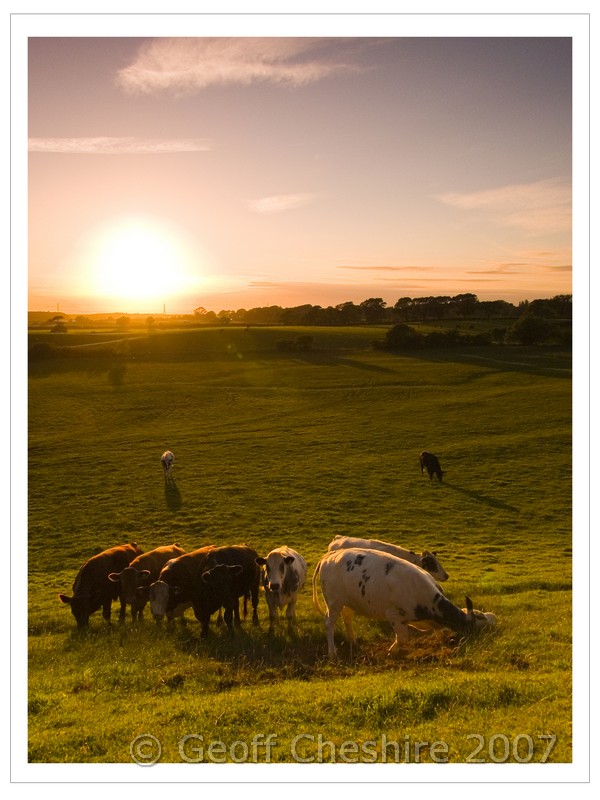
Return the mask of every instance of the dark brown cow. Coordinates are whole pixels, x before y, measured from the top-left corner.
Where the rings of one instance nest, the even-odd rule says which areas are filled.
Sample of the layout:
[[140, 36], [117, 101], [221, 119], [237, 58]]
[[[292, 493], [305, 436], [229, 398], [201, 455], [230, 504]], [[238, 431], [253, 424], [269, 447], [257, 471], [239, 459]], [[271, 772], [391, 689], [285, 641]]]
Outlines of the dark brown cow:
[[258, 625], [257, 609], [260, 583], [260, 568], [256, 561], [259, 554], [245, 544], [225, 547], [219, 547], [212, 550], [208, 557], [206, 566], [202, 574], [202, 589], [198, 608], [194, 607], [195, 614], [202, 626], [201, 636], [205, 637], [208, 633], [208, 627], [210, 616], [221, 608], [225, 608], [224, 617], [228, 629], [232, 632], [234, 619], [236, 624], [240, 625], [239, 608], [239, 598], [244, 597], [244, 616], [246, 615], [247, 599], [251, 599], [253, 611], [253, 624]]
[[197, 606], [201, 583], [201, 575], [206, 566], [208, 555], [214, 548], [212, 544], [177, 557], [167, 562], [161, 571], [156, 581], [149, 586], [148, 595], [153, 615], [156, 620], [160, 620], [166, 615], [169, 621], [180, 612], [177, 607]]
[[131, 606], [132, 619], [134, 622], [142, 619], [143, 610], [148, 600], [148, 593], [140, 590], [157, 580], [162, 569], [167, 562], [186, 553], [178, 544], [166, 546], [162, 546], [136, 557], [132, 562], [119, 573], [115, 572], [109, 574], [109, 580], [121, 585], [121, 592], [126, 604]]
[[70, 606], [79, 628], [87, 626], [91, 615], [101, 607], [103, 619], [110, 623], [112, 601], [119, 597], [121, 602], [120, 615], [121, 621], [125, 616], [125, 602], [118, 585], [108, 579], [108, 575], [113, 572], [122, 570], [130, 564], [137, 556], [143, 553], [136, 543], [130, 543], [108, 549], [92, 557], [81, 566], [73, 585], [73, 597], [62, 594], [58, 595], [60, 601]]
[[432, 480], [434, 473], [440, 482], [442, 481], [443, 471], [441, 468], [438, 458], [433, 454], [426, 451], [420, 452], [420, 463], [422, 475], [426, 469], [431, 481]]

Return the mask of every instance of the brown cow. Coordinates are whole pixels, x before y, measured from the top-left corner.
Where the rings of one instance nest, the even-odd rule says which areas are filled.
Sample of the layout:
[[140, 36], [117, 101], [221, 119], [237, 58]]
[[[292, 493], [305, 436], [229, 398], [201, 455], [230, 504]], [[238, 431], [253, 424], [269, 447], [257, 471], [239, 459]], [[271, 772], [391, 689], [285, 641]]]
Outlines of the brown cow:
[[167, 562], [159, 574], [158, 579], [151, 584], [148, 590], [148, 595], [153, 615], [156, 620], [162, 619], [166, 615], [169, 621], [179, 613], [178, 607], [188, 607], [198, 601], [201, 583], [201, 574], [205, 567], [209, 552], [215, 548], [212, 544], [177, 557]]
[[162, 569], [167, 562], [186, 553], [178, 544], [162, 546], [141, 555], [136, 558], [126, 567], [120, 573], [114, 572], [108, 575], [110, 581], [120, 584], [125, 603], [131, 606], [132, 621], [136, 622], [142, 619], [143, 610], [148, 600], [148, 593], [140, 590], [149, 584], [157, 580]]
[[91, 615], [101, 607], [103, 619], [110, 623], [112, 601], [119, 597], [121, 602], [120, 613], [121, 621], [125, 616], [125, 602], [118, 585], [108, 579], [108, 575], [113, 572], [122, 570], [130, 564], [137, 556], [143, 553], [137, 544], [133, 543], [112, 547], [92, 557], [81, 566], [73, 585], [73, 597], [62, 594], [58, 595], [60, 601], [70, 606], [79, 628], [87, 626]]
[[261, 568], [256, 562], [259, 557], [255, 551], [246, 545], [234, 545], [234, 546], [214, 548], [208, 556], [206, 566], [202, 573], [202, 590], [199, 596], [198, 607], [194, 604], [194, 611], [202, 626], [201, 636], [205, 637], [208, 633], [208, 627], [210, 616], [221, 608], [225, 609], [224, 618], [228, 629], [232, 632], [234, 619], [236, 624], [240, 625], [239, 608], [239, 598], [244, 597], [244, 614], [246, 613], [247, 599], [251, 599], [253, 611], [253, 624], [258, 625], [257, 609], [259, 594]]

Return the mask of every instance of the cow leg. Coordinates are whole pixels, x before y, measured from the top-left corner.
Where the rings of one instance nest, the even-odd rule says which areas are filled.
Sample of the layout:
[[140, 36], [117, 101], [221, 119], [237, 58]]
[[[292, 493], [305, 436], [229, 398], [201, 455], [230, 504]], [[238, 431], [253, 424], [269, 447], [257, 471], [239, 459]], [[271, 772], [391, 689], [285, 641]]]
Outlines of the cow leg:
[[227, 627], [230, 634], [233, 634], [234, 609], [234, 608], [231, 606], [225, 607], [224, 619]]
[[395, 633], [395, 639], [388, 651], [388, 656], [396, 653], [400, 646], [406, 644], [409, 638], [409, 632], [408, 627], [404, 620], [404, 618], [395, 608], [390, 608], [386, 613], [386, 618], [391, 625]]
[[348, 607], [344, 606], [341, 611], [342, 618], [344, 622], [345, 627], [348, 640], [352, 645], [356, 644], [356, 637], [353, 628], [353, 621], [354, 613], [352, 609]]
[[265, 596], [266, 600], [269, 611], [269, 632], [270, 634], [274, 633], [275, 627], [278, 621], [278, 604], [276, 599], [270, 591], [266, 589]]
[[296, 600], [289, 602], [286, 608], [286, 617], [289, 629], [294, 626], [295, 620]]
[[221, 607], [218, 612], [218, 615], [216, 623], [218, 626], [222, 626], [224, 624], [223, 617], [223, 612]]
[[328, 654], [330, 658], [335, 658], [337, 654], [337, 650], [335, 646], [334, 637], [335, 625], [341, 610], [340, 608], [335, 608], [329, 607], [325, 616], [325, 624], [328, 648]]
[[253, 588], [251, 597], [252, 601], [252, 607], [253, 611], [252, 618], [252, 623], [255, 627], [259, 625], [259, 619], [257, 611], [257, 608], [259, 600], [259, 589], [258, 584]]
[[[234, 621], [236, 627], [241, 627], [241, 621], [239, 609], [239, 599], [237, 599], [233, 607]], [[244, 611], [244, 617], [247, 615]]]
[[102, 607], [102, 616], [109, 625], [111, 621], [111, 609], [112, 601], [106, 601]]

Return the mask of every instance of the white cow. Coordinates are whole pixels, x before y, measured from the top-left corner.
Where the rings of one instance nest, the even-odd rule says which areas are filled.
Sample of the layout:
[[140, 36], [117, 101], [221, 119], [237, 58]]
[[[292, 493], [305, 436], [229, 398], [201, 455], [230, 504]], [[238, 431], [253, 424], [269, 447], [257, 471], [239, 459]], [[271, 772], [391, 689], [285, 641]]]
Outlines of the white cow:
[[424, 550], [420, 555], [414, 552], [393, 544], [374, 539], [363, 539], [338, 535], [329, 543], [328, 551], [350, 548], [359, 548], [376, 550], [390, 554], [415, 564], [428, 572], [438, 581], [442, 582], [448, 580], [448, 574], [440, 563], [435, 552]]
[[[425, 620], [435, 625], [467, 634], [495, 625], [497, 619], [493, 614], [474, 611], [471, 599], [466, 598], [467, 608], [462, 610], [452, 604], [444, 595], [440, 587], [428, 572], [407, 561], [379, 551], [355, 548], [327, 552], [317, 565], [313, 578], [313, 601], [318, 611], [326, 617], [325, 623], [329, 657], [335, 657], [334, 629], [338, 617], [341, 612], [349, 640], [355, 642], [352, 621], [354, 613], [377, 620], [388, 620], [395, 633], [395, 640], [389, 650], [390, 655], [408, 640], [408, 624]], [[317, 582], [319, 578], [327, 609], [325, 613], [321, 609], [317, 593]]]
[[166, 450], [161, 456], [161, 460], [164, 471], [165, 478], [170, 477], [172, 468], [174, 461], [174, 454], [170, 450]]
[[265, 590], [265, 596], [269, 611], [270, 626], [268, 631], [272, 632], [279, 615], [279, 609], [286, 607], [286, 617], [290, 627], [295, 621], [295, 612], [298, 595], [306, 582], [307, 572], [307, 564], [303, 557], [296, 551], [286, 546], [282, 546], [271, 551], [265, 558], [261, 557], [256, 559], [256, 563], [263, 568], [262, 573], [262, 583]]

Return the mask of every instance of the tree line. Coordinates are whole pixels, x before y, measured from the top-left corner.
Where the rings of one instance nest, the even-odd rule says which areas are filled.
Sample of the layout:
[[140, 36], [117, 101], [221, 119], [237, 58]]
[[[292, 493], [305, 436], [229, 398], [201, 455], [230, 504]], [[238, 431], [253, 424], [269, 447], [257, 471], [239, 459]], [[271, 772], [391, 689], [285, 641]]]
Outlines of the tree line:
[[204, 324], [245, 324], [319, 326], [327, 326], [424, 322], [436, 320], [501, 319], [516, 319], [525, 314], [534, 314], [540, 317], [554, 319], [572, 319], [572, 295], [559, 295], [554, 298], [524, 301], [516, 305], [503, 300], [481, 301], [472, 292], [454, 296], [406, 297], [399, 298], [395, 304], [389, 305], [381, 298], [369, 298], [358, 304], [350, 301], [333, 306], [323, 307], [318, 305], [306, 304], [293, 307], [283, 307], [276, 305], [248, 309], [209, 311], [202, 307], [194, 309], [194, 319]]

